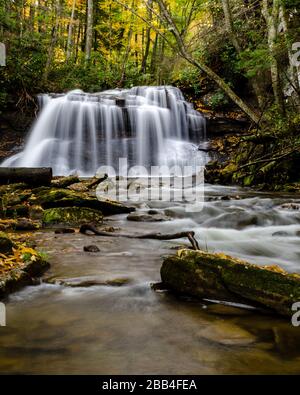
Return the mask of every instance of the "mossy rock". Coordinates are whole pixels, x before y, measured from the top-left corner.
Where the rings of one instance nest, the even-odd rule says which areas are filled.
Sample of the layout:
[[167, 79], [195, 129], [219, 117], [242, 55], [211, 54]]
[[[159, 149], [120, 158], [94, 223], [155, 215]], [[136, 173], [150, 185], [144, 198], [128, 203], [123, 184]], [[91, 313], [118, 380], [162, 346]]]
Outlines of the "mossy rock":
[[10, 239], [4, 232], [0, 232], [0, 253], [7, 254], [8, 254], [12, 253], [12, 249], [14, 246], [14, 244]]
[[5, 207], [5, 208], [0, 210], [0, 218], [8, 218], [25, 217], [29, 215], [29, 207], [26, 205], [19, 204], [19, 205]]
[[65, 188], [75, 183], [79, 183], [80, 181], [77, 175], [70, 175], [72, 176], [60, 177], [56, 177], [51, 181], [51, 185], [56, 188]]
[[88, 208], [74, 207], [62, 207], [56, 208], [46, 209], [43, 214], [43, 218], [42, 221], [44, 226], [51, 226], [59, 224], [59, 225], [78, 226], [84, 223], [102, 223], [103, 217], [101, 212], [93, 209]]
[[13, 184], [1, 185], [0, 188], [0, 196], [2, 196], [7, 193], [11, 193], [17, 190], [21, 191], [24, 190], [28, 189], [28, 185], [24, 183], [11, 183]]
[[164, 261], [161, 270], [161, 277], [164, 284], [174, 291], [196, 297], [250, 304], [271, 309], [282, 315], [291, 316], [292, 312], [291, 308], [294, 303], [300, 300], [300, 275], [296, 274], [289, 274], [277, 266], [271, 267], [266, 266], [262, 267], [222, 254], [215, 254], [202, 251], [180, 250], [177, 256], [168, 257]]
[[103, 214], [107, 215], [123, 213], [128, 213], [134, 210], [134, 208], [128, 207], [118, 202], [106, 199], [98, 200], [97, 197], [85, 192], [73, 191], [68, 189], [54, 188], [38, 188], [33, 191], [33, 195], [30, 197], [29, 202], [35, 205], [40, 205], [44, 209], [60, 207], [82, 207], [100, 210]]
[[35, 277], [40, 277], [45, 271], [49, 269], [50, 265], [41, 255], [37, 255], [34, 260], [29, 260], [23, 263], [22, 267], [18, 267], [14, 268], [6, 273], [0, 275], [0, 299], [7, 296], [7, 295], [20, 289], [25, 286], [35, 284]]

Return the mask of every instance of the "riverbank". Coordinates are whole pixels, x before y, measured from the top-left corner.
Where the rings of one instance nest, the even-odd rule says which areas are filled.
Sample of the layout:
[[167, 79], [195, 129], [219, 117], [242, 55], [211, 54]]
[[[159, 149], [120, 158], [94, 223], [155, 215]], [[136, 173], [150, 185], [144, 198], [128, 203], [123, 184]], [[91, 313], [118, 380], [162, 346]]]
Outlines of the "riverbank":
[[[73, 226], [78, 227], [83, 223], [92, 223], [99, 227], [103, 222], [103, 215], [131, 212], [134, 208], [127, 207], [117, 202], [106, 200], [99, 201], [96, 197], [95, 190], [97, 186], [104, 178], [80, 181], [77, 176], [54, 178], [48, 186], [40, 186], [23, 183], [17, 183], [0, 186], [1, 207], [0, 214], [0, 298], [26, 285], [32, 285], [35, 281], [35, 277], [41, 276], [49, 267], [46, 257], [32, 247], [33, 232], [47, 228], [55, 229], [59, 233], [70, 231], [61, 228]], [[33, 177], [32, 182], [38, 180]]]
[[28, 234], [21, 234], [0, 232], [0, 300], [9, 294], [18, 290], [25, 286], [35, 284], [37, 280], [49, 267], [46, 255], [31, 247], [32, 241], [32, 235]]

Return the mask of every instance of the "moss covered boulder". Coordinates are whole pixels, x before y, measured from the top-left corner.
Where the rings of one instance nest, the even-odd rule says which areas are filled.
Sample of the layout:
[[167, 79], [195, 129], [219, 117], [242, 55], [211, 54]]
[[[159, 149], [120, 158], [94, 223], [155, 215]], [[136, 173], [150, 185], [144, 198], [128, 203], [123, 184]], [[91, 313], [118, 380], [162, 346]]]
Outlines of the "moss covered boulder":
[[106, 199], [98, 200], [96, 196], [85, 192], [73, 191], [68, 189], [54, 188], [38, 188], [33, 191], [33, 193], [29, 200], [29, 204], [40, 205], [44, 209], [60, 207], [82, 207], [89, 208], [101, 211], [103, 214], [107, 215], [123, 213], [128, 213], [134, 210], [134, 208], [128, 207], [118, 202]]
[[84, 223], [95, 223], [97, 224], [102, 223], [103, 217], [100, 211], [88, 208], [76, 207], [59, 207], [57, 208], [46, 209], [43, 214], [43, 218], [42, 221], [44, 226], [63, 225], [74, 226], [78, 226]]
[[168, 257], [164, 261], [161, 270], [161, 277], [164, 284], [171, 289], [179, 293], [185, 294], [197, 297], [256, 305], [271, 309], [282, 315], [291, 316], [293, 303], [300, 301], [300, 275], [296, 274], [289, 274], [277, 266], [259, 266], [221, 254], [215, 254], [202, 251], [180, 250], [177, 255]]
[[5, 297], [10, 293], [14, 292], [20, 289], [25, 286], [34, 284], [36, 283], [35, 279], [41, 276], [45, 271], [49, 269], [50, 265], [44, 257], [37, 253], [33, 255], [26, 253], [23, 262], [19, 262], [11, 268], [11, 270], [0, 273], [0, 300]]
[[14, 248], [14, 244], [10, 239], [4, 232], [0, 232], [0, 253], [5, 254], [10, 254], [12, 251], [13, 246]]

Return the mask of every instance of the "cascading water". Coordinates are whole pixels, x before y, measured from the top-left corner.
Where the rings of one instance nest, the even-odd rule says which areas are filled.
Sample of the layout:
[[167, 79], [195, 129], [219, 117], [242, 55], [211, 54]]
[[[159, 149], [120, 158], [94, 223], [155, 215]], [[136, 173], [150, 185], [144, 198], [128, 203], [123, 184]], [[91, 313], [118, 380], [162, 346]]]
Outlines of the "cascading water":
[[139, 165], [147, 167], [154, 165], [182, 165], [190, 163], [204, 164], [204, 158], [193, 141], [198, 143], [205, 138], [205, 121], [203, 116], [198, 112], [194, 110], [191, 104], [186, 102], [180, 90], [173, 87], [164, 86], [160, 87], [136, 87], [126, 90], [113, 90], [92, 94], [88, 94], [76, 89], [64, 95], [42, 95], [39, 99], [41, 112], [30, 133], [29, 138], [23, 151], [5, 160], [1, 166], [32, 167], [49, 166], [53, 168], [53, 173], [57, 175], [66, 175], [76, 171], [79, 175], [94, 175], [101, 165], [116, 166], [119, 158], [127, 158], [129, 165]]

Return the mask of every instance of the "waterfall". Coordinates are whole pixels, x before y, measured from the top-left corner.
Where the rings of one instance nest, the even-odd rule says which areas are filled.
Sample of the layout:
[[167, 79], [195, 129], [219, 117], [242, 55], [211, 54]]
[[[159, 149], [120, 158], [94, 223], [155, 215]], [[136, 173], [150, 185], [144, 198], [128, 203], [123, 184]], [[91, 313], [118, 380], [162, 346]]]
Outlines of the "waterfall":
[[195, 111], [190, 103], [186, 102], [180, 90], [170, 86], [147, 86], [128, 89], [118, 89], [89, 94], [77, 89], [66, 94], [44, 94], [39, 97], [39, 103], [41, 110], [37, 119], [33, 125], [23, 151], [5, 160], [1, 166], [27, 167], [38, 167], [47, 166], [52, 167], [54, 175], [66, 175], [76, 172], [80, 175], [94, 175], [99, 167], [103, 165], [115, 166], [120, 158], [127, 158], [129, 165], [141, 165], [147, 167], [154, 165], [183, 164], [201, 156], [195, 144], [205, 139], [205, 119], [199, 112]]

